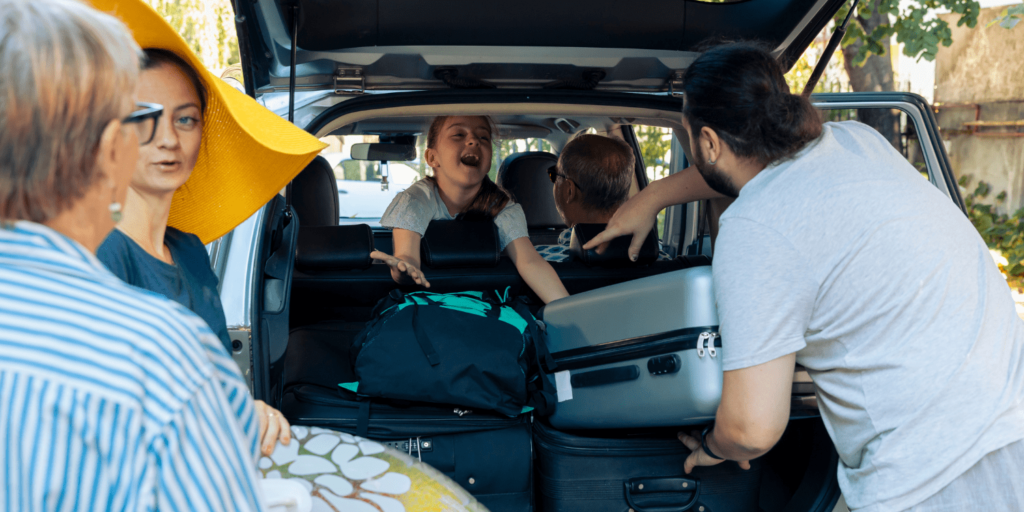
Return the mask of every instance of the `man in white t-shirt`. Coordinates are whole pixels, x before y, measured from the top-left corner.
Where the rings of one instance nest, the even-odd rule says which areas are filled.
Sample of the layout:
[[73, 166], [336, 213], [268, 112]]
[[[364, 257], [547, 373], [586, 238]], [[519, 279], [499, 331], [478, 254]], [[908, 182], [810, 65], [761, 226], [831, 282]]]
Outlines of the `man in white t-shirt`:
[[780, 67], [767, 52], [751, 44], [736, 43], [710, 49], [685, 72], [683, 121], [689, 134], [696, 168], [653, 184], [622, 207], [593, 245], [622, 234], [635, 234], [634, 247], [650, 232], [653, 216], [667, 205], [713, 197], [736, 197], [721, 217], [712, 270], [723, 339], [724, 391], [715, 424], [697, 435], [680, 437], [692, 451], [685, 470], [729, 460], [745, 461], [763, 455], [777, 443], [788, 421], [794, 363], [805, 365], [815, 383], [822, 417], [840, 456], [839, 481], [847, 503], [856, 511], [1024, 510], [1024, 325], [1016, 314], [1010, 292], [979, 235], [962, 212], [923, 177], [874, 129], [856, 122], [824, 123], [806, 98], [790, 94]]

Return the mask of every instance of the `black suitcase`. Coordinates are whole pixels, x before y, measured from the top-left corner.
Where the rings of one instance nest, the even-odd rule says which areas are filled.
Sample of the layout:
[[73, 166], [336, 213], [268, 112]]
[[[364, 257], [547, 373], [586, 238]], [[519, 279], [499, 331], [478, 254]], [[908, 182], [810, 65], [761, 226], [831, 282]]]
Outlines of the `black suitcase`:
[[636, 435], [623, 434], [614, 436], [606, 431], [588, 431], [578, 436], [556, 430], [538, 419], [534, 424], [534, 440], [538, 491], [537, 508], [544, 512], [727, 512], [759, 511], [760, 460], [751, 461], [751, 470], [743, 470], [734, 462], [728, 461], [715, 466], [697, 468], [689, 475], [684, 474], [684, 461], [690, 452], [675, 436], [675, 431], [662, 430]]
[[530, 512], [533, 508], [532, 439], [529, 415], [512, 418], [488, 412], [469, 411], [463, 408], [418, 403], [414, 404], [357, 400], [355, 395], [340, 388], [336, 390], [309, 384], [291, 386], [284, 394], [281, 411], [293, 424], [323, 427], [358, 435], [380, 442], [418, 458], [452, 478], [492, 512]]

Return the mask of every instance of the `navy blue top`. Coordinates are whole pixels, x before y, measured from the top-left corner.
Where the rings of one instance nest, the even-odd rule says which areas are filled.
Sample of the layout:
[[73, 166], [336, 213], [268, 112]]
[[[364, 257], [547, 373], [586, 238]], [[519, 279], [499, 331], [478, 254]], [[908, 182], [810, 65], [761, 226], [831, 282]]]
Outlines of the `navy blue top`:
[[228, 335], [225, 316], [218, 292], [218, 278], [212, 269], [206, 248], [196, 235], [183, 232], [168, 226], [163, 241], [169, 249], [174, 265], [168, 264], [149, 254], [123, 232], [114, 229], [97, 250], [97, 257], [112, 273], [131, 285], [161, 294], [183, 305], [201, 317], [218, 337], [230, 355], [232, 344]]

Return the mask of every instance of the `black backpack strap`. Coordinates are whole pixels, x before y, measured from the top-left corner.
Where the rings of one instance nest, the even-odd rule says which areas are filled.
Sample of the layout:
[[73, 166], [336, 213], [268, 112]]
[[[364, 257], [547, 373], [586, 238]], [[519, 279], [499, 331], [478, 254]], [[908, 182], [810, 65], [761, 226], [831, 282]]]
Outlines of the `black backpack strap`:
[[557, 369], [557, 365], [547, 348], [546, 343], [546, 334], [542, 329], [543, 323], [535, 319], [524, 301], [516, 299], [508, 303], [527, 322], [530, 335], [533, 339], [533, 345], [535, 361], [541, 370], [547, 373], [554, 373]]
[[553, 413], [557, 401], [555, 393], [545, 373], [551, 373], [556, 366], [553, 359], [547, 349], [544, 336], [539, 323], [533, 316], [526, 304], [520, 300], [513, 300], [508, 303], [527, 323], [526, 333], [532, 349], [526, 351], [534, 356], [531, 365], [535, 365], [535, 378], [527, 383], [527, 389], [529, 397], [527, 405], [533, 408], [538, 415], [547, 416]]
[[536, 414], [540, 416], [549, 416], [554, 413], [557, 400], [555, 394], [550, 391], [540, 388], [549, 387], [545, 382], [546, 378], [542, 375], [538, 375], [536, 382], [540, 382], [539, 386], [532, 383], [528, 386], [529, 398], [527, 405], [533, 408]]
[[384, 311], [394, 306], [402, 303], [406, 300], [405, 295], [400, 289], [394, 289], [389, 292], [387, 296], [378, 302], [371, 313], [371, 318], [376, 318], [383, 314]]
[[371, 400], [367, 398], [361, 401], [359, 407], [359, 411], [357, 421], [356, 436], [365, 437], [368, 435], [369, 422], [370, 416]]
[[538, 364], [545, 373], [554, 373], [559, 370], [557, 364], [555, 361], [549, 351], [546, 344], [546, 332], [538, 325], [538, 340], [535, 344], [536, 353]]
[[[431, 366], [436, 366], [440, 364], [440, 360], [438, 355], [430, 341], [421, 331], [419, 327], [419, 307], [414, 307], [412, 311], [411, 324], [415, 338], [427, 360]], [[425, 297], [420, 297], [427, 301], [428, 305], [433, 305], [437, 302]]]

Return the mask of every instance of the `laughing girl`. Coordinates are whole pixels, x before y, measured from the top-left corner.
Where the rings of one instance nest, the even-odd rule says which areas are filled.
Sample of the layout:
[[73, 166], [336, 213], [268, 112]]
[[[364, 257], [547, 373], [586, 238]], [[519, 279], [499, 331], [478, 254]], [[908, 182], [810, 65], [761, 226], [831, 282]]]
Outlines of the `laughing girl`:
[[427, 134], [427, 148], [424, 153], [425, 162], [434, 170], [434, 176], [419, 181], [396, 196], [379, 222], [393, 231], [394, 256], [375, 250], [370, 256], [389, 264], [394, 281], [401, 284], [415, 283], [425, 287], [431, 286], [420, 269], [420, 243], [430, 221], [437, 219], [454, 219], [461, 214], [480, 213], [492, 216], [498, 229], [501, 248], [508, 254], [525, 282], [546, 303], [565, 297], [568, 293], [552, 267], [536, 251], [528, 236], [526, 219], [521, 206], [513, 202], [506, 192], [496, 185], [487, 175], [491, 166], [493, 125], [489, 118], [481, 116], [438, 116], [432, 123]]

